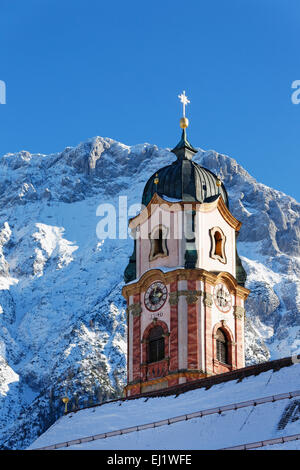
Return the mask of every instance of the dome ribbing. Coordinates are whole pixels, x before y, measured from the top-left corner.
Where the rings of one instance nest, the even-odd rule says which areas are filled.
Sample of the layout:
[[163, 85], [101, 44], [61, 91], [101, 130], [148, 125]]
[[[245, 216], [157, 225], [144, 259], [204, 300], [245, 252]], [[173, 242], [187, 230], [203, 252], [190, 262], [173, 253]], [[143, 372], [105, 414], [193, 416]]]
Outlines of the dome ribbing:
[[192, 161], [192, 158], [197, 151], [189, 143], [186, 138], [186, 133], [184, 128], [179, 144], [171, 151], [177, 156], [177, 160], [170, 165], [162, 168], [152, 175], [145, 186], [142, 199], [142, 204], [147, 206], [155, 193], [170, 198], [183, 201], [195, 201], [200, 203], [207, 202], [211, 202], [221, 195], [228, 208], [228, 196], [225, 188], [223, 184], [217, 185], [219, 181], [217, 176], [209, 170]]

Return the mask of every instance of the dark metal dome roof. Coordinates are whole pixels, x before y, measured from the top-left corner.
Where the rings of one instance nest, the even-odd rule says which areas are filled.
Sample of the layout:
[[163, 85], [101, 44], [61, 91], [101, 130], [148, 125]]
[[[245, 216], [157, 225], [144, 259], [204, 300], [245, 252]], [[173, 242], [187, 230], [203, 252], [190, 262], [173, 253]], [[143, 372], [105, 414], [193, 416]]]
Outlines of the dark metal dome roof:
[[[152, 175], [145, 186], [142, 199], [142, 204], [147, 206], [155, 193], [170, 198], [185, 201], [210, 202], [216, 199], [220, 194], [228, 208], [228, 196], [224, 185], [217, 186], [218, 177], [209, 170], [192, 161], [192, 158], [197, 151], [189, 143], [186, 138], [185, 128], [182, 134], [182, 138], [180, 142], [172, 151], [177, 156], [177, 160], [170, 165], [162, 168]], [[154, 184], [157, 177], [158, 183]]]

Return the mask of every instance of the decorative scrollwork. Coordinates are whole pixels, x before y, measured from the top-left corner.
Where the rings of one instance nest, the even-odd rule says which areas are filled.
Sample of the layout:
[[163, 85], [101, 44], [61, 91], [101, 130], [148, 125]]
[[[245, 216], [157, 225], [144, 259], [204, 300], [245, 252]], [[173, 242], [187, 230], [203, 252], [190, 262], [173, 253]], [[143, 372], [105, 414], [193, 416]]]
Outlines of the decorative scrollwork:
[[238, 319], [243, 319], [245, 316], [245, 308], [244, 308], [240, 306], [234, 306], [234, 316]]
[[171, 292], [169, 295], [169, 301], [170, 305], [176, 305], [178, 304], [179, 296], [186, 296], [187, 303], [189, 304], [193, 304], [197, 302], [199, 298], [203, 293], [202, 291], [194, 290], [180, 290], [175, 292]]
[[211, 294], [207, 292], [205, 292], [204, 295], [204, 302], [207, 307], [212, 307], [213, 303], [213, 298], [212, 294]]
[[141, 316], [140, 315], [142, 311], [141, 303], [136, 303], [128, 306], [128, 313], [131, 313], [133, 317], [137, 316]]
[[186, 298], [187, 302], [189, 305], [192, 304], [196, 303], [198, 301], [199, 297], [197, 294], [193, 294], [191, 291], [190, 293], [186, 294]]
[[170, 293], [169, 294], [169, 302], [171, 306], [177, 305], [178, 303], [178, 292], [172, 292]]

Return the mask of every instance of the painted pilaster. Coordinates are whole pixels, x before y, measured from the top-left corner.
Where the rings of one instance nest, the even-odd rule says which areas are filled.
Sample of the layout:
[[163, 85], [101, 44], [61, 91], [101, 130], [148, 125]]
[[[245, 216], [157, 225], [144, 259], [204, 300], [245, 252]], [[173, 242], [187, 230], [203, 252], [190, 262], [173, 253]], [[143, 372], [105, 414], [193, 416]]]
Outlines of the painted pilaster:
[[212, 329], [213, 325], [212, 324], [212, 304], [213, 306], [212, 293], [213, 291], [212, 286], [205, 282], [204, 290], [203, 303], [205, 315], [205, 371], [208, 375], [213, 373], [213, 346]]
[[196, 281], [187, 281], [187, 286], [188, 292], [187, 296], [188, 320], [188, 339], [187, 337], [188, 345], [188, 350], [187, 354], [188, 364], [188, 369], [199, 369], [198, 343], [198, 315], [197, 302], [199, 297], [196, 293]]
[[133, 358], [132, 371], [132, 378], [134, 382], [140, 380], [141, 374], [141, 313], [140, 298], [140, 294], [135, 294], [133, 297], [134, 303], [131, 307], [132, 322], [133, 324], [132, 330], [133, 334], [132, 345], [132, 354]]
[[[188, 320], [187, 315], [188, 315], [186, 295], [180, 295], [178, 301], [178, 369], [187, 369], [187, 363], [188, 365], [187, 356], [187, 351], [188, 329]], [[178, 290], [187, 291], [187, 281], [182, 280], [178, 282]]]
[[[130, 315], [130, 310], [128, 307], [127, 311], [128, 331], [128, 346], [127, 367], [127, 372], [128, 370], [127, 380], [128, 382], [132, 382], [133, 378], [133, 319], [131, 313]], [[133, 296], [130, 296], [129, 301], [129, 306], [133, 304]]]
[[234, 308], [235, 324], [236, 346], [236, 367], [241, 368], [245, 366], [245, 361], [244, 356], [245, 358], [244, 347], [244, 319], [245, 315], [244, 302], [242, 298], [236, 297], [236, 305]]
[[169, 301], [170, 305], [170, 367], [169, 365], [170, 371], [174, 371], [178, 370], [178, 310], [178, 292], [177, 281], [171, 282], [170, 287]]
[[201, 371], [205, 371], [205, 323], [204, 325], [205, 319], [205, 312], [203, 307], [203, 303], [202, 299], [203, 295], [203, 287], [204, 283], [201, 281], [196, 281], [196, 285], [198, 292], [201, 292], [201, 298], [197, 301], [198, 321], [198, 325], [197, 329], [198, 335], [198, 354], [199, 368]]

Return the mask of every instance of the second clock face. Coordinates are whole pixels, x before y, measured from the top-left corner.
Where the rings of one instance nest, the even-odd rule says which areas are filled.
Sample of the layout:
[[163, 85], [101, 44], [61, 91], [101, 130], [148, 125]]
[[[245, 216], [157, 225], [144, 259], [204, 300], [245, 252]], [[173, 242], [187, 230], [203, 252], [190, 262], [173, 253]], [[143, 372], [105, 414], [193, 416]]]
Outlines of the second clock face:
[[214, 292], [214, 301], [217, 307], [223, 312], [228, 312], [230, 309], [232, 305], [232, 301], [230, 292], [224, 284], [219, 284], [215, 287]]
[[154, 282], [154, 283], [150, 285], [145, 294], [145, 298], [144, 300], [146, 308], [151, 311], [155, 311], [159, 309], [165, 304], [167, 297], [168, 293], [167, 292], [167, 287], [161, 282]]

